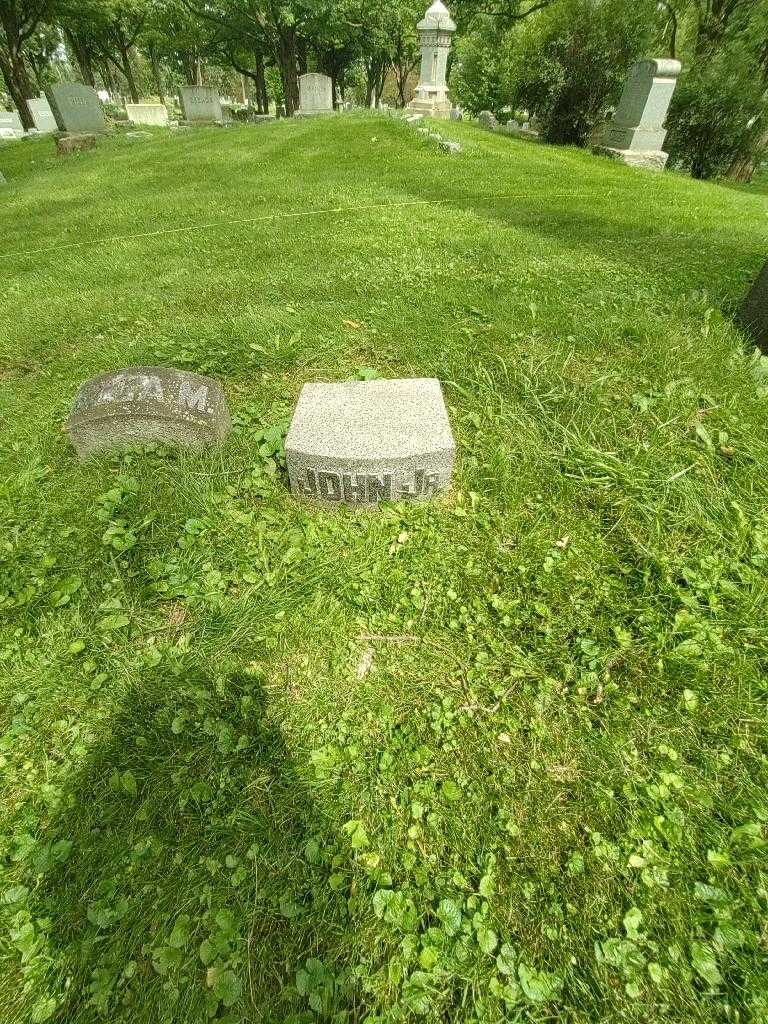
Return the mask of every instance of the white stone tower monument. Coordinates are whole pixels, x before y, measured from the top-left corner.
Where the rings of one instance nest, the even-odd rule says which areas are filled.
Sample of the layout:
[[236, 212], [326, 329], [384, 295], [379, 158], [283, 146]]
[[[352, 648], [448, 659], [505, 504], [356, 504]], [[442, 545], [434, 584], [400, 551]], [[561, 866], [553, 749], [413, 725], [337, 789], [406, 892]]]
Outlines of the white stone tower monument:
[[447, 61], [452, 39], [456, 26], [442, 0], [434, 0], [417, 27], [420, 36], [421, 54], [420, 80], [414, 98], [409, 105], [409, 109], [414, 112], [439, 118], [449, 119], [451, 108], [446, 81]]

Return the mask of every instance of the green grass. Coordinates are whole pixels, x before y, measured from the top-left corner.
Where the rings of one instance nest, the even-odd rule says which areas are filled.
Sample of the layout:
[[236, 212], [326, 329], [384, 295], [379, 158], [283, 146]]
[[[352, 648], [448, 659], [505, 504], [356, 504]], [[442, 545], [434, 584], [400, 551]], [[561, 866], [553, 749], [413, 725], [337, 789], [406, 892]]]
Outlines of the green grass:
[[[58, 160], [48, 139], [1, 148], [0, 319], [0, 1021], [19, 1022], [367, 1021], [756, 1022], [768, 1020], [766, 721], [768, 514], [767, 373], [728, 318], [768, 249], [765, 196], [629, 169], [580, 152], [528, 144], [452, 123], [439, 129], [465, 146], [450, 158], [395, 119], [350, 117], [101, 141], [95, 152]], [[318, 510], [290, 499], [279, 458], [260, 433], [287, 420], [303, 381], [348, 379], [366, 365], [385, 375], [437, 375], [443, 382], [458, 443], [457, 485], [449, 500], [364, 513]], [[78, 464], [61, 429], [81, 380], [110, 368], [158, 362], [220, 377], [237, 425], [224, 450], [195, 455], [150, 450]]]

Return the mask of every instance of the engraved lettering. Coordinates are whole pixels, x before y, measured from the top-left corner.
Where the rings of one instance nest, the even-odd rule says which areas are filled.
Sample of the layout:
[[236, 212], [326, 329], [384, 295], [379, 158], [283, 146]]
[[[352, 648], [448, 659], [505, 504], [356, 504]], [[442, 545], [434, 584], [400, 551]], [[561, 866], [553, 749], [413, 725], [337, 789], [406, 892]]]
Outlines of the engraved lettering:
[[141, 378], [140, 387], [138, 398], [143, 400], [154, 399], [162, 401], [164, 396], [160, 379], [156, 376], [147, 376]]
[[321, 499], [336, 502], [341, 500], [342, 496], [342, 488], [340, 479], [338, 474], [324, 471], [318, 474], [319, 495]]
[[203, 385], [193, 392], [191, 385], [187, 380], [180, 385], [179, 394], [179, 406], [185, 406], [190, 409], [196, 408], [200, 411], [204, 412], [209, 411], [207, 406], [208, 394], [208, 385]]
[[366, 484], [367, 480], [365, 475], [356, 475], [354, 485], [352, 482], [353, 477], [349, 474], [343, 474], [342, 477], [344, 501], [349, 502], [364, 502], [366, 498]]
[[422, 469], [416, 470], [414, 483], [412, 489], [407, 484], [403, 484], [400, 489], [400, 494], [402, 497], [411, 498], [419, 496], [422, 492], [424, 485], [424, 470]]
[[317, 497], [317, 486], [316, 475], [314, 471], [310, 469], [307, 469], [306, 474], [306, 479], [298, 481], [299, 492], [301, 496], [310, 497]]
[[367, 488], [368, 500], [373, 502], [379, 500], [391, 500], [391, 488], [392, 478], [391, 474], [384, 474], [382, 478], [371, 475], [367, 475]]
[[424, 486], [424, 495], [433, 494], [437, 493], [440, 489], [440, 476], [436, 473], [431, 473], [426, 475]]

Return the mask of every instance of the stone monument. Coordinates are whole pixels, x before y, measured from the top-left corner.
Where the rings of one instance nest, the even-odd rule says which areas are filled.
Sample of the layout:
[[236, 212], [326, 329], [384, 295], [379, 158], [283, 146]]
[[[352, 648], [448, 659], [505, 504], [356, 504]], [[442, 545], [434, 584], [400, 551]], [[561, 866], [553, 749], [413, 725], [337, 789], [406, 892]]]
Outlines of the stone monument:
[[414, 97], [408, 108], [413, 111], [435, 117], [446, 119], [450, 117], [451, 108], [446, 81], [447, 60], [451, 44], [452, 34], [456, 31], [456, 26], [442, 0], [435, 0], [417, 25], [420, 39], [421, 59], [419, 82]]
[[169, 122], [168, 111], [164, 104], [156, 103], [130, 104], [126, 103], [126, 111], [129, 121], [136, 125], [168, 126]]
[[191, 123], [223, 123], [223, 113], [217, 88], [206, 86], [183, 86], [178, 94], [184, 120]]
[[299, 77], [299, 113], [303, 115], [312, 114], [328, 113], [333, 111], [333, 98], [332, 79], [324, 74], [314, 73], [307, 73]]
[[12, 138], [20, 138], [23, 134], [23, 129], [20, 117], [18, 113], [14, 111], [10, 111], [0, 110], [0, 127], [3, 131], [3, 137]]
[[648, 59], [637, 62], [631, 70], [612, 120], [605, 125], [594, 140], [593, 151], [622, 161], [630, 165], [660, 171], [665, 167], [669, 155], [662, 150], [666, 134], [664, 124], [681, 67], [680, 61], [669, 59]]
[[95, 90], [89, 86], [78, 83], [59, 83], [50, 86], [46, 91], [46, 96], [58, 128], [62, 132], [79, 134], [106, 131], [107, 127], [100, 100]]
[[46, 134], [52, 133], [58, 131], [58, 125], [45, 95], [41, 95], [34, 99], [28, 99], [28, 106], [36, 128], [39, 133]]
[[436, 379], [395, 379], [304, 385], [284, 444], [292, 494], [330, 504], [344, 504], [351, 507], [371, 506], [385, 500], [398, 501], [424, 500], [450, 489], [455, 446], [440, 385]]
[[752, 337], [755, 344], [763, 354], [768, 355], [768, 261], [758, 276], [742, 305], [737, 315], [737, 324]]
[[217, 380], [190, 372], [166, 367], [132, 367], [102, 374], [86, 382], [81, 386], [67, 423], [69, 437], [81, 460], [97, 451], [114, 449], [147, 442], [157, 442], [192, 447], [221, 443], [231, 429], [230, 415], [222, 389]]

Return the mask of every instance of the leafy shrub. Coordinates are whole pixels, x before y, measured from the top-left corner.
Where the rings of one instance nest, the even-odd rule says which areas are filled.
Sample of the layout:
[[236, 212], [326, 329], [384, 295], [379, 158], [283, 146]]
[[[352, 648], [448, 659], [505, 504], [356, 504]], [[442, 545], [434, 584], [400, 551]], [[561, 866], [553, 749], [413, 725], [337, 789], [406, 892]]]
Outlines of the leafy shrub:
[[768, 118], [768, 103], [763, 95], [764, 87], [744, 46], [737, 41], [729, 48], [698, 62], [692, 69], [683, 73], [672, 101], [667, 121], [669, 132], [667, 145], [671, 158], [690, 171], [694, 178], [708, 178], [726, 173], [736, 158], [758, 158], [764, 133], [754, 129]]
[[562, 0], [526, 24], [520, 44], [515, 48], [509, 74], [509, 95], [512, 103], [535, 112], [540, 122], [540, 133], [546, 141], [583, 145], [609, 104], [617, 101], [631, 64], [642, 55], [649, 43], [653, 24], [653, 0], [637, 0], [636, 4], [621, 0]]

